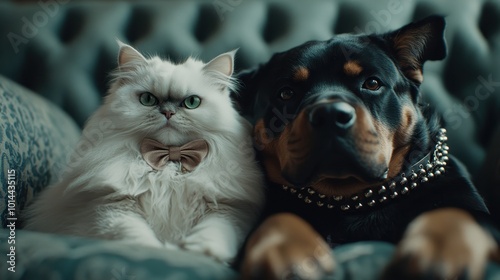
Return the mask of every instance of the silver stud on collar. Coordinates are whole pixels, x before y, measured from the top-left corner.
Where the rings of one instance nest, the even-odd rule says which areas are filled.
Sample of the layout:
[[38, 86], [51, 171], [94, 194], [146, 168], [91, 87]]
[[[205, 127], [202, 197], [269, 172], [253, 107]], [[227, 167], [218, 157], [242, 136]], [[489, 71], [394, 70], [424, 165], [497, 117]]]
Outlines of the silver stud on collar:
[[389, 196], [393, 199], [397, 197], [399, 195], [398, 192], [395, 192]]
[[282, 189], [301, 199], [307, 204], [315, 204], [319, 207], [325, 206], [329, 209], [337, 208], [343, 211], [351, 211], [363, 209], [367, 206], [372, 207], [385, 202], [389, 200], [396, 199], [402, 195], [407, 195], [413, 190], [435, 178], [444, 174], [446, 170], [445, 167], [449, 158], [449, 148], [446, 143], [447, 139], [446, 134], [446, 129], [441, 128], [437, 136], [437, 141], [434, 150], [410, 168], [411, 175], [407, 176], [403, 173], [392, 181], [376, 188], [371, 188], [360, 193], [348, 197], [338, 196], [328, 196], [317, 191], [309, 187], [304, 187], [299, 189], [285, 185], [282, 186]]
[[401, 191], [402, 194], [404, 195], [408, 193], [409, 191], [410, 190], [406, 187], [404, 187]]
[[366, 191], [364, 195], [365, 195], [366, 198], [368, 198], [372, 196], [373, 195], [373, 191], [370, 189]]
[[385, 192], [386, 190], [385, 186], [382, 185], [378, 191], [379, 194], [381, 194]]

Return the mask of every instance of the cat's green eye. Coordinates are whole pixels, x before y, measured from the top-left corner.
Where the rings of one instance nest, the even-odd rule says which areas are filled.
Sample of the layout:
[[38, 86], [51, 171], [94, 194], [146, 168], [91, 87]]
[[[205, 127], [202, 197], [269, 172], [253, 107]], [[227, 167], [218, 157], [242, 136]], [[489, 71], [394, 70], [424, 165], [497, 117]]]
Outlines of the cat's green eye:
[[140, 94], [139, 99], [140, 103], [145, 106], [153, 106], [158, 104], [158, 99], [152, 94], [148, 92], [145, 92]]
[[185, 108], [190, 109], [194, 109], [200, 106], [201, 102], [201, 98], [200, 97], [196, 95], [192, 95], [183, 100], [182, 104]]

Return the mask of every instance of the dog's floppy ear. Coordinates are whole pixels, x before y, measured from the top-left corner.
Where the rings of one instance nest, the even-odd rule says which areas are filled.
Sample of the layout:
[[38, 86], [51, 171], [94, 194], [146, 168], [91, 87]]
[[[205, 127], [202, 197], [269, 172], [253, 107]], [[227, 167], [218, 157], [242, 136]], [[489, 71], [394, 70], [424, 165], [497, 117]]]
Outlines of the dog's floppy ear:
[[262, 66], [260, 66], [255, 68], [241, 71], [235, 75], [238, 83], [238, 88], [237, 92], [231, 92], [231, 98], [238, 104], [238, 109], [243, 116], [250, 117], [253, 115], [253, 110], [256, 98], [257, 93], [261, 78], [261, 72]]
[[430, 60], [440, 60], [446, 57], [446, 45], [444, 37], [445, 22], [444, 17], [435, 15], [407, 25], [399, 29], [384, 35], [390, 46], [391, 50], [395, 57], [399, 65], [406, 77], [420, 85], [423, 80], [423, 75], [422, 68], [425, 61]]

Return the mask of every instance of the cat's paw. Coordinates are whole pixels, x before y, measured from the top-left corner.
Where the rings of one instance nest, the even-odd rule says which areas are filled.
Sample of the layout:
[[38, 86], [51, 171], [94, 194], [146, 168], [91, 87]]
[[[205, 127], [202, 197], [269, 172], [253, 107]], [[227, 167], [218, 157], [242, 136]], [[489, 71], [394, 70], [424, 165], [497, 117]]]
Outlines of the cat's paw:
[[483, 271], [489, 256], [494, 252], [496, 245], [491, 236], [467, 213], [458, 209], [440, 209], [423, 214], [410, 224], [403, 239], [398, 246], [397, 252], [392, 261], [386, 269], [382, 279], [460, 279], [465, 276], [469, 279], [482, 279]]
[[220, 262], [225, 263], [231, 263], [234, 259], [237, 253], [240, 238], [235, 227], [224, 218], [219, 216], [207, 216], [204, 220], [194, 227], [190, 234], [185, 238], [180, 247], [190, 251], [199, 252], [211, 257]]
[[228, 265], [233, 261], [236, 254], [236, 251], [229, 246], [223, 242], [214, 242], [214, 240], [201, 239], [195, 240], [192, 238], [188, 238], [178, 246], [182, 249], [203, 254], [212, 258], [221, 263]]
[[181, 250], [181, 247], [179, 245], [166, 241], [163, 243], [163, 247], [167, 249], [168, 250]]
[[242, 279], [319, 279], [325, 275], [332, 273], [335, 267], [335, 262], [332, 254], [330, 248], [320, 235], [307, 223], [297, 216], [290, 214], [277, 214], [267, 219], [250, 238], [246, 246], [245, 255], [241, 271]]

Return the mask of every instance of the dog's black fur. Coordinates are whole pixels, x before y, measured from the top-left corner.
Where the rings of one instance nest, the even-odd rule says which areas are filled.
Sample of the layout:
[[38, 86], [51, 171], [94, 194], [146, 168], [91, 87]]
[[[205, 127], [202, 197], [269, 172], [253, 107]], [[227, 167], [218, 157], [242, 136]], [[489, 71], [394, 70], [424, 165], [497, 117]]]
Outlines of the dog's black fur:
[[[422, 80], [422, 66], [425, 61], [443, 59], [447, 53], [443, 35], [445, 23], [441, 16], [433, 16], [390, 33], [378, 35], [339, 35], [327, 41], [312, 41], [273, 56], [270, 61], [253, 70], [241, 72], [238, 77], [242, 82], [242, 89], [234, 95], [242, 112], [255, 126], [256, 147], [260, 159], [268, 173], [269, 182], [268, 205], [263, 217], [280, 212], [293, 212], [308, 222], [332, 245], [365, 240], [378, 240], [398, 243], [409, 223], [422, 213], [439, 208], [452, 207], [466, 210], [500, 242], [500, 235], [493, 229], [487, 207], [473, 185], [464, 166], [451, 156], [444, 174], [405, 195], [375, 207], [350, 212], [307, 204], [281, 189], [283, 184], [298, 187], [308, 186], [327, 177], [333, 191], [339, 184], [344, 192], [353, 184], [370, 186], [386, 181], [388, 164], [379, 164], [378, 159], [362, 159], [367, 157], [347, 129], [335, 129], [337, 114], [321, 102], [343, 102], [355, 108], [365, 108], [371, 120], [389, 134], [372, 136], [382, 145], [380, 138], [402, 133], [399, 140], [410, 147], [399, 170], [392, 174], [410, 173], [410, 167], [434, 149], [436, 136], [441, 126], [437, 114], [430, 108], [418, 104], [420, 99], [419, 87]], [[375, 90], [366, 89], [366, 81], [374, 77], [382, 86]], [[291, 142], [309, 139], [299, 147], [307, 152], [290, 151]], [[407, 138], [401, 130], [406, 128], [404, 117], [408, 117], [413, 128]], [[298, 154], [294, 160], [276, 154], [284, 151]], [[300, 118], [308, 124], [309, 130], [294, 127]], [[350, 76], [346, 71], [348, 61], [355, 61]], [[315, 116], [315, 111], [321, 111], [320, 117]], [[281, 145], [289, 148], [275, 148]]]

